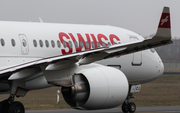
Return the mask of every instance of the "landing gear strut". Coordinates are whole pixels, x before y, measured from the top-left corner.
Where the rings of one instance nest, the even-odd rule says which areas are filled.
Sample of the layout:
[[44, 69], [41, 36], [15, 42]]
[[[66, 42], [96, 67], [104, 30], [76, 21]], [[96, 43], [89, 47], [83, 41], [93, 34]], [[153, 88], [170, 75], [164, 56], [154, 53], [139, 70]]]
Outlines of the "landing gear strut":
[[14, 95], [11, 95], [8, 99], [1, 102], [0, 103], [0, 113], [25, 113], [25, 110], [23, 104], [21, 102], [17, 102], [15, 101], [14, 103]]
[[[125, 101], [122, 105], [122, 111], [125, 113], [129, 113], [127, 112], [134, 113], [136, 111], [136, 107], [135, 103], [131, 102], [129, 102], [130, 99], [135, 97], [133, 95], [130, 91], [130, 89], [127, 97]], [[131, 85], [130, 88], [131, 90]]]
[[23, 104], [20, 102], [14, 101], [15, 96], [18, 97], [24, 97], [29, 90], [25, 89], [25, 81], [21, 80], [15, 80], [13, 81], [9, 81], [10, 89], [10, 97], [7, 99], [1, 102], [0, 103], [0, 113], [25, 113], [25, 110]]

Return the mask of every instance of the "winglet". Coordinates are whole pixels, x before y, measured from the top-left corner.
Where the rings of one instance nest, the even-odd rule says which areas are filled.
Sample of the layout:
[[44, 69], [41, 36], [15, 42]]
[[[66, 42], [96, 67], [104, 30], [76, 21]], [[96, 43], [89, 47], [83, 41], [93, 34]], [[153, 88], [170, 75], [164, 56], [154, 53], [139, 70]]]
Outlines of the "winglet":
[[156, 35], [152, 38], [166, 39], [169, 40], [171, 39], [171, 30], [170, 15], [170, 11], [169, 7], [164, 7], [162, 14], [160, 19], [159, 24]]

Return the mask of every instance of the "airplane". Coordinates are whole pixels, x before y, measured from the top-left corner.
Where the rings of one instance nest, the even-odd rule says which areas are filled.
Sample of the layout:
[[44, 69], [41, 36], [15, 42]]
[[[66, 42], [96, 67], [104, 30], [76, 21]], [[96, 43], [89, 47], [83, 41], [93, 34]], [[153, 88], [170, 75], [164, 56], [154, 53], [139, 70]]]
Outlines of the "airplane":
[[171, 38], [170, 13], [168, 7], [164, 7], [160, 20], [157, 31], [154, 37], [147, 39], [144, 38], [138, 34], [126, 29], [111, 26], [97, 25], [87, 25], [65, 24], [38, 23], [28, 22], [16, 22], [0, 21], [0, 67], [0, 94], [10, 94], [9, 98], [0, 102], [0, 113], [25, 113], [24, 105], [20, 102], [13, 100], [17, 97], [24, 97], [28, 91], [57, 86], [61, 87], [61, 91], [65, 101], [74, 109], [87, 110], [104, 109], [116, 107], [122, 104], [122, 112], [135, 112], [136, 108], [135, 103], [129, 101], [133, 96], [131, 90], [133, 85], [136, 85], [149, 82], [156, 79], [163, 74], [164, 67], [161, 59], [153, 48], [156, 47], [172, 43]]

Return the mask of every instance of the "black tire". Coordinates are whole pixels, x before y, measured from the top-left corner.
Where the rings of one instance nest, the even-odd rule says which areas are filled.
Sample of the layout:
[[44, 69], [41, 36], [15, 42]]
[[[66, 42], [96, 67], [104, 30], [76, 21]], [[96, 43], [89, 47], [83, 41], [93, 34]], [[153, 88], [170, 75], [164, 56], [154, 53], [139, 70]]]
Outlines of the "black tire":
[[121, 109], [122, 107], [122, 111], [125, 113], [128, 113], [128, 105], [125, 103], [123, 103]]
[[8, 101], [7, 100], [3, 100], [5, 101], [0, 102], [0, 113], [8, 113], [9, 105], [10, 105]]
[[131, 102], [130, 102], [128, 106], [128, 110], [130, 113], [134, 113], [136, 111], [136, 107], [135, 103]]
[[9, 107], [9, 112], [7, 113], [25, 113], [25, 110], [23, 104], [20, 102], [13, 102]]

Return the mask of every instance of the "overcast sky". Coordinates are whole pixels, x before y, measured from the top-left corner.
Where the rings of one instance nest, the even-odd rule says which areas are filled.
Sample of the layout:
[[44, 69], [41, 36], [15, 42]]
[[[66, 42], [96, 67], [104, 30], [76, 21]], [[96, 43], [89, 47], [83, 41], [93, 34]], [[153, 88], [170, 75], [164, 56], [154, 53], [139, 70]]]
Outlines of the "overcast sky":
[[0, 0], [0, 20], [7, 21], [27, 21], [37, 22], [39, 21], [38, 17], [41, 17], [44, 22], [51, 23], [62, 23], [85, 24], [111, 25], [128, 29], [138, 33], [144, 36], [146, 36], [156, 32], [160, 17], [162, 10], [164, 6], [169, 6], [171, 11], [171, 19], [172, 35], [173, 37], [177, 36], [180, 37], [180, 0]]

